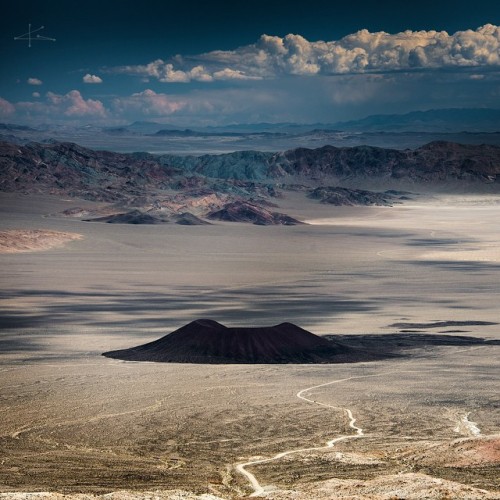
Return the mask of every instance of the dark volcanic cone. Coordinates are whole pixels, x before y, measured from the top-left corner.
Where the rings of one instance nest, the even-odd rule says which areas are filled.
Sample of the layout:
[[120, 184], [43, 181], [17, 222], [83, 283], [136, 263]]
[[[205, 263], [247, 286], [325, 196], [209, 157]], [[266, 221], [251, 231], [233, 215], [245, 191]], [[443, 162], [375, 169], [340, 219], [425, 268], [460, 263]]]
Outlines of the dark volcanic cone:
[[328, 363], [356, 361], [357, 356], [351, 348], [325, 339], [309, 332], [291, 323], [283, 323], [277, 326], [256, 328], [230, 328], [211, 320], [203, 319], [193, 322], [153, 342], [128, 349], [106, 352], [103, 356], [130, 361], [146, 361], [192, 363]]

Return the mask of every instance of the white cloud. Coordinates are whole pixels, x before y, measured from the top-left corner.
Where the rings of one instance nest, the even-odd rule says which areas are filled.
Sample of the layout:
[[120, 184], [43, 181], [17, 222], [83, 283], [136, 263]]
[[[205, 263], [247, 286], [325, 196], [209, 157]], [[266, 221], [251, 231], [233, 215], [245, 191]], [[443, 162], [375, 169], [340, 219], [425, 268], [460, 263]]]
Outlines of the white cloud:
[[186, 101], [172, 97], [166, 94], [157, 93], [150, 89], [144, 91], [139, 93], [135, 93], [127, 97], [120, 97], [113, 100], [113, 110], [120, 115], [126, 115], [136, 113], [147, 116], [168, 116], [177, 112], [186, 106]]
[[218, 80], [259, 80], [262, 78], [259, 76], [251, 76], [247, 75], [243, 72], [241, 70], [237, 70], [229, 68], [224, 69], [213, 73], [213, 79]]
[[61, 107], [65, 116], [99, 116], [104, 117], [106, 114], [102, 101], [90, 99], [85, 100], [78, 90], [73, 90], [64, 95], [60, 95], [49, 92], [47, 95], [49, 102]]
[[130, 66], [125, 66], [113, 69], [118, 73], [138, 75], [143, 76], [143, 80], [152, 77], [157, 79], [161, 82], [170, 83], [186, 83], [192, 81], [197, 81], [208, 82], [213, 81], [213, 77], [208, 73], [202, 65], [197, 65], [186, 71], [178, 69], [174, 69], [173, 63], [167, 63], [160, 59], [158, 59], [146, 65]]
[[93, 118], [105, 118], [107, 113], [102, 102], [98, 100], [88, 99], [84, 99], [78, 90], [73, 90], [63, 95], [47, 92], [44, 102], [20, 102], [16, 104], [17, 108], [31, 116], [36, 115], [47, 115], [55, 119], [88, 117]]
[[406, 31], [395, 34], [362, 30], [336, 41], [309, 41], [300, 35], [289, 34], [284, 37], [262, 35], [256, 43], [228, 51], [214, 51], [191, 57], [176, 56], [171, 61], [157, 60], [145, 65], [115, 67], [114, 72], [155, 78], [162, 82], [187, 82], [194, 81], [211, 82], [217, 80], [236, 80], [275, 78], [284, 75], [316, 75], [355, 74], [371, 72], [393, 72], [426, 69], [500, 66], [500, 27], [488, 24], [475, 30], [459, 31], [451, 35], [444, 31]]
[[[187, 83], [192, 81], [207, 82], [212, 82], [216, 80], [250, 80], [261, 79], [260, 76], [247, 75], [243, 70], [226, 67], [221, 69], [211, 70], [206, 69], [204, 65], [196, 65], [191, 68], [186, 70], [180, 69], [175, 69], [173, 63], [167, 63], [160, 59], [158, 59], [146, 65], [130, 66], [126, 66], [114, 68], [114, 72], [125, 74], [138, 75], [142, 76], [147, 79], [150, 77], [157, 78], [160, 82], [169, 83]], [[182, 58], [177, 59], [182, 61]]]
[[15, 108], [13, 104], [6, 100], [0, 97], [0, 117], [6, 117], [15, 113]]
[[32, 78], [28, 78], [27, 83], [30, 85], [36, 85], [34, 86], [42, 85], [43, 83], [40, 79], [31, 77]]
[[[39, 98], [30, 98], [30, 102], [11, 102], [0, 100], [0, 115], [9, 117], [0, 121], [11, 121], [15, 119], [21, 123], [83, 123], [120, 124], [143, 119], [152, 119], [189, 128], [194, 126], [267, 121], [271, 122], [328, 123], [381, 113], [402, 113], [418, 109], [427, 109], [445, 107], [499, 107], [500, 71], [473, 70], [457, 78], [457, 71], [442, 71], [363, 73], [339, 75], [319, 75], [314, 78], [277, 78], [259, 82], [259, 85], [211, 86], [197, 85], [181, 93], [163, 93], [149, 89], [126, 96], [105, 96], [99, 100], [85, 98], [76, 90], [63, 94], [48, 93]], [[469, 78], [476, 74], [485, 75], [482, 79]]]
[[103, 81], [100, 77], [96, 75], [92, 75], [88, 73], [87, 74], [83, 76], [83, 81], [84, 83], [93, 84], [99, 84], [103, 82]]
[[143, 76], [143, 80], [149, 81], [149, 77], [157, 78], [160, 82], [169, 83], [188, 83], [192, 81], [207, 82], [212, 82], [216, 80], [257, 80], [262, 78], [257, 75], [247, 75], [243, 70], [237, 69], [233, 69], [228, 67], [215, 70], [208, 70], [202, 65], [196, 65], [187, 70], [175, 69], [173, 63], [167, 63], [160, 59], [158, 59], [146, 65], [130, 66], [126, 66], [114, 68], [113, 72], [125, 74], [138, 75]]
[[38, 98], [41, 96], [39, 92], [33, 92], [32, 95], [33, 97]]

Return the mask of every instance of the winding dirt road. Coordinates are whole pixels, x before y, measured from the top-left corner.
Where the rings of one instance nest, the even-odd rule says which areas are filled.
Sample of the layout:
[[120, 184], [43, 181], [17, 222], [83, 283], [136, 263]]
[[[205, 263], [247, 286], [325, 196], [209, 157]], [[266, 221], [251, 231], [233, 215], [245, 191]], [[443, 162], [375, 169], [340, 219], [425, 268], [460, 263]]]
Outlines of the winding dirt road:
[[[366, 436], [362, 428], [356, 425], [356, 419], [350, 409], [323, 403], [304, 395], [316, 389], [357, 379], [372, 378], [384, 376], [397, 373], [411, 373], [420, 372], [417, 370], [393, 370], [373, 375], [354, 376], [331, 381], [313, 386], [303, 389], [296, 393], [296, 397], [309, 403], [335, 410], [339, 410], [344, 412], [349, 420], [349, 427], [355, 431], [353, 434], [343, 435], [330, 440], [324, 446], [303, 448], [283, 451], [271, 457], [258, 459], [236, 465], [236, 470], [246, 478], [254, 490], [250, 497], [256, 497], [266, 492], [266, 487], [261, 485], [254, 475], [246, 469], [248, 467], [271, 462], [292, 454], [329, 449], [339, 442]], [[476, 423], [468, 420], [469, 413], [468, 413], [460, 419], [455, 431], [459, 432], [461, 427], [465, 429], [465, 434], [476, 437], [482, 434]], [[458, 352], [471, 351], [481, 348], [475, 347], [455, 351]]]
[[301, 400], [324, 407], [336, 410], [341, 410], [346, 414], [349, 420], [349, 426], [356, 433], [340, 436], [328, 441], [325, 446], [303, 448], [284, 451], [277, 454], [269, 458], [259, 459], [236, 465], [236, 470], [246, 477], [254, 491], [250, 496], [253, 497], [259, 496], [265, 492], [265, 487], [261, 485], [254, 474], [245, 469], [250, 466], [266, 463], [274, 461], [289, 455], [305, 452], [316, 451], [332, 448], [338, 442], [365, 436], [363, 429], [355, 425], [356, 421], [351, 410], [347, 408], [344, 408], [319, 402], [303, 395], [316, 389], [357, 379], [376, 377], [387, 375], [395, 372], [385, 372], [380, 374], [350, 377], [336, 380], [316, 385], [301, 390], [295, 395]]

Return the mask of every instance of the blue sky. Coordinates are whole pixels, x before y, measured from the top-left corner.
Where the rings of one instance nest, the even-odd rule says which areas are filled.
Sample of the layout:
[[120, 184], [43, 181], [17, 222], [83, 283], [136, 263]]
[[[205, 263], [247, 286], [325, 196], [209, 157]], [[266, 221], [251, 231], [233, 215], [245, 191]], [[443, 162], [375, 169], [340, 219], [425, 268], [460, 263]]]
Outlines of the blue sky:
[[[28, 1], [4, 2], [1, 19], [0, 121], [29, 124], [54, 123], [117, 125], [141, 119], [188, 126], [267, 121], [328, 122], [358, 118], [375, 113], [402, 113], [413, 110], [446, 107], [500, 107], [500, 1], [424, 1], [408, 4], [392, 1], [379, 2], [291, 1], [149, 1]], [[57, 41], [33, 41], [30, 49], [27, 42], [13, 39], [26, 32], [29, 22], [33, 28], [46, 27], [37, 33]]]

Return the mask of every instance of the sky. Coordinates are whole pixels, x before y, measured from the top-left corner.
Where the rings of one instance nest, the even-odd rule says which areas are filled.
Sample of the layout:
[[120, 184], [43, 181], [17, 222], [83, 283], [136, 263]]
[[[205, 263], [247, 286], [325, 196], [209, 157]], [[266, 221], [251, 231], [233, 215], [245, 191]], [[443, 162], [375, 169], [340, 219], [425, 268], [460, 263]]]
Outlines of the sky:
[[[380, 113], [399, 113], [437, 108], [466, 107], [500, 107], [500, 1], [422, 0], [418, 2], [386, 1], [281, 1], [115, 0], [88, 1], [12, 0], [2, 2], [0, 21], [0, 122], [34, 125], [53, 124], [116, 126], [142, 120], [186, 126], [268, 122], [333, 123]], [[29, 48], [28, 40], [15, 40], [27, 32], [29, 23], [36, 32]], [[37, 39], [38, 35], [56, 40]]]

